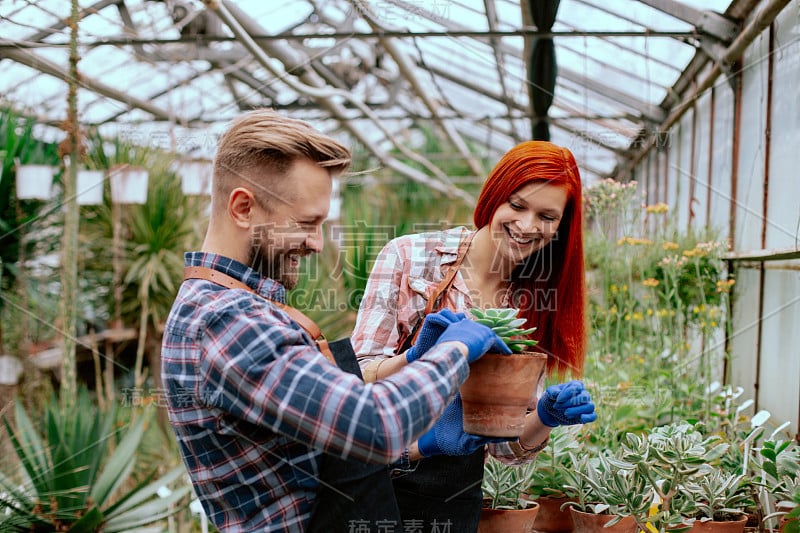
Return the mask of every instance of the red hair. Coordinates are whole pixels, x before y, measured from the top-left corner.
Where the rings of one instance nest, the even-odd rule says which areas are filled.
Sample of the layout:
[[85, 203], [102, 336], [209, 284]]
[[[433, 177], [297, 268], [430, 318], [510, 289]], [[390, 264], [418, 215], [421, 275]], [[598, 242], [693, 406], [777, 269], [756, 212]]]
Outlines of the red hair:
[[492, 170], [482, 188], [474, 213], [474, 224], [479, 229], [489, 224], [495, 212], [515, 191], [532, 182], [545, 182], [550, 185], [563, 186], [567, 192], [567, 203], [555, 238], [546, 246], [532, 255], [516, 268], [512, 280], [514, 293], [512, 304], [520, 308], [520, 316], [527, 319], [526, 327], [538, 327], [532, 336], [539, 341], [535, 348], [548, 354], [548, 373], [555, 371], [560, 375], [567, 373], [577, 377], [582, 374], [586, 347], [585, 286], [580, 173], [574, 157], [569, 150], [546, 141], [526, 141], [508, 151]]

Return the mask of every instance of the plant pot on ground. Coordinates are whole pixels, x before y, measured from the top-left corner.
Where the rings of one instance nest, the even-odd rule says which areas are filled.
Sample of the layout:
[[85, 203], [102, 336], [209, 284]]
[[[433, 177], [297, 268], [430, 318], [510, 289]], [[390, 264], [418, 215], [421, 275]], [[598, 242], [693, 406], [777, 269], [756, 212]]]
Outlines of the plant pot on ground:
[[574, 525], [574, 531], [577, 533], [634, 533], [638, 530], [636, 522], [632, 516], [621, 517], [615, 524], [607, 525], [613, 520], [617, 518], [615, 515], [580, 511], [574, 508], [570, 508], [570, 511]]
[[540, 507], [538, 503], [526, 496], [525, 489], [529, 486], [532, 473], [535, 468], [535, 463], [530, 463], [519, 466], [512, 466], [504, 464], [492, 457], [488, 457], [484, 470], [482, 485], [484, 497], [480, 521], [478, 527], [478, 533], [533, 533], [535, 520]]
[[756, 505], [750, 496], [750, 484], [744, 475], [716, 470], [695, 479], [689, 480], [679, 487], [679, 492], [687, 501], [691, 501], [695, 510], [691, 532], [696, 533], [743, 533], [748, 517], [746, 510]]
[[573, 470], [566, 472], [565, 493], [574, 497], [574, 501], [563, 504], [562, 508], [569, 508], [574, 525], [574, 532], [589, 531], [599, 528], [606, 532], [610, 528], [621, 533], [650, 529], [645, 523], [648, 516], [653, 497], [653, 492], [645, 478], [639, 476], [631, 464], [624, 465], [607, 454], [591, 457], [586, 454], [576, 455], [570, 452]]
[[531, 476], [531, 483], [526, 492], [539, 503], [539, 509], [534, 526], [535, 531], [542, 533], [564, 533], [571, 532], [574, 528], [569, 508], [563, 506], [566, 502], [575, 500], [564, 491], [569, 474], [573, 468], [570, 456], [571, 451], [577, 453], [580, 447], [573, 435], [574, 427], [561, 426], [553, 429], [548, 445], [536, 456], [534, 469]]
[[487, 354], [470, 365], [470, 375], [461, 388], [464, 417], [464, 430], [468, 433], [486, 436], [515, 438], [521, 435], [530, 401], [546, 367], [547, 354], [524, 351], [527, 347], [535, 345], [536, 341], [524, 338], [536, 329], [520, 329], [526, 319], [517, 318], [518, 309], [471, 309], [476, 321], [492, 328], [514, 353], [510, 355], [500, 354]]

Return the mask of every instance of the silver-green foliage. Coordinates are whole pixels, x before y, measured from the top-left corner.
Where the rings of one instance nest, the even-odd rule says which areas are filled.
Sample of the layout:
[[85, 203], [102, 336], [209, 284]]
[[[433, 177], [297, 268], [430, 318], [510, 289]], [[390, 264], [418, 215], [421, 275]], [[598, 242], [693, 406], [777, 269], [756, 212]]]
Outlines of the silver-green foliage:
[[531, 482], [531, 478], [535, 469], [535, 462], [517, 466], [506, 465], [489, 455], [484, 468], [484, 476], [482, 482], [482, 490], [485, 499], [490, 500], [489, 506], [494, 509], [525, 509], [531, 501], [523, 497]]
[[[16, 531], [123, 532], [160, 521], [181, 509], [192, 491], [188, 482], [180, 482], [186, 471], [181, 464], [155, 480], [155, 472], [133, 481], [131, 477], [137, 464], [137, 453], [151, 415], [141, 413], [132, 423], [117, 428], [115, 409], [99, 410], [83, 389], [73, 410], [62, 411], [55, 397], [46, 408], [40, 424], [33, 421], [18, 401], [15, 405], [15, 427], [3, 416], [4, 424], [16, 455], [13, 461], [6, 462], [0, 474], [0, 531]], [[159, 488], [178, 485], [165, 499], [158, 495]]]
[[538, 342], [536, 340], [524, 338], [534, 332], [537, 328], [524, 329], [520, 328], [526, 323], [526, 318], [517, 318], [520, 309], [508, 308], [494, 308], [484, 309], [474, 308], [470, 310], [476, 321], [491, 328], [514, 353], [520, 353], [528, 347], [533, 346]]

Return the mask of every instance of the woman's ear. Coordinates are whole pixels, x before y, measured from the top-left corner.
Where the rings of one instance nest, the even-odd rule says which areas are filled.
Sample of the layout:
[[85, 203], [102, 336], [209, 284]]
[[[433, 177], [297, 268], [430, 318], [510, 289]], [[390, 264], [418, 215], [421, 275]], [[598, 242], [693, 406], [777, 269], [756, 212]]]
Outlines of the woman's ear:
[[253, 193], [249, 190], [242, 187], [238, 187], [231, 191], [228, 200], [228, 213], [234, 224], [241, 228], [245, 229], [249, 228], [252, 222], [252, 212], [256, 204]]

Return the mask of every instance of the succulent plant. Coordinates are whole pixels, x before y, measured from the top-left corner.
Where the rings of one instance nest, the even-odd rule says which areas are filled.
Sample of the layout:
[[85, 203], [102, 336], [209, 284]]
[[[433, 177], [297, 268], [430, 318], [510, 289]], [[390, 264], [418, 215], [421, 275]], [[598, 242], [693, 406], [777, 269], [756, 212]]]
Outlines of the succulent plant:
[[536, 340], [523, 338], [536, 330], [536, 328], [522, 329], [521, 326], [526, 322], [526, 318], [517, 318], [520, 309], [508, 308], [494, 308], [484, 309], [474, 308], [470, 310], [476, 321], [491, 328], [514, 353], [520, 353], [528, 347], [533, 346], [538, 342]]

